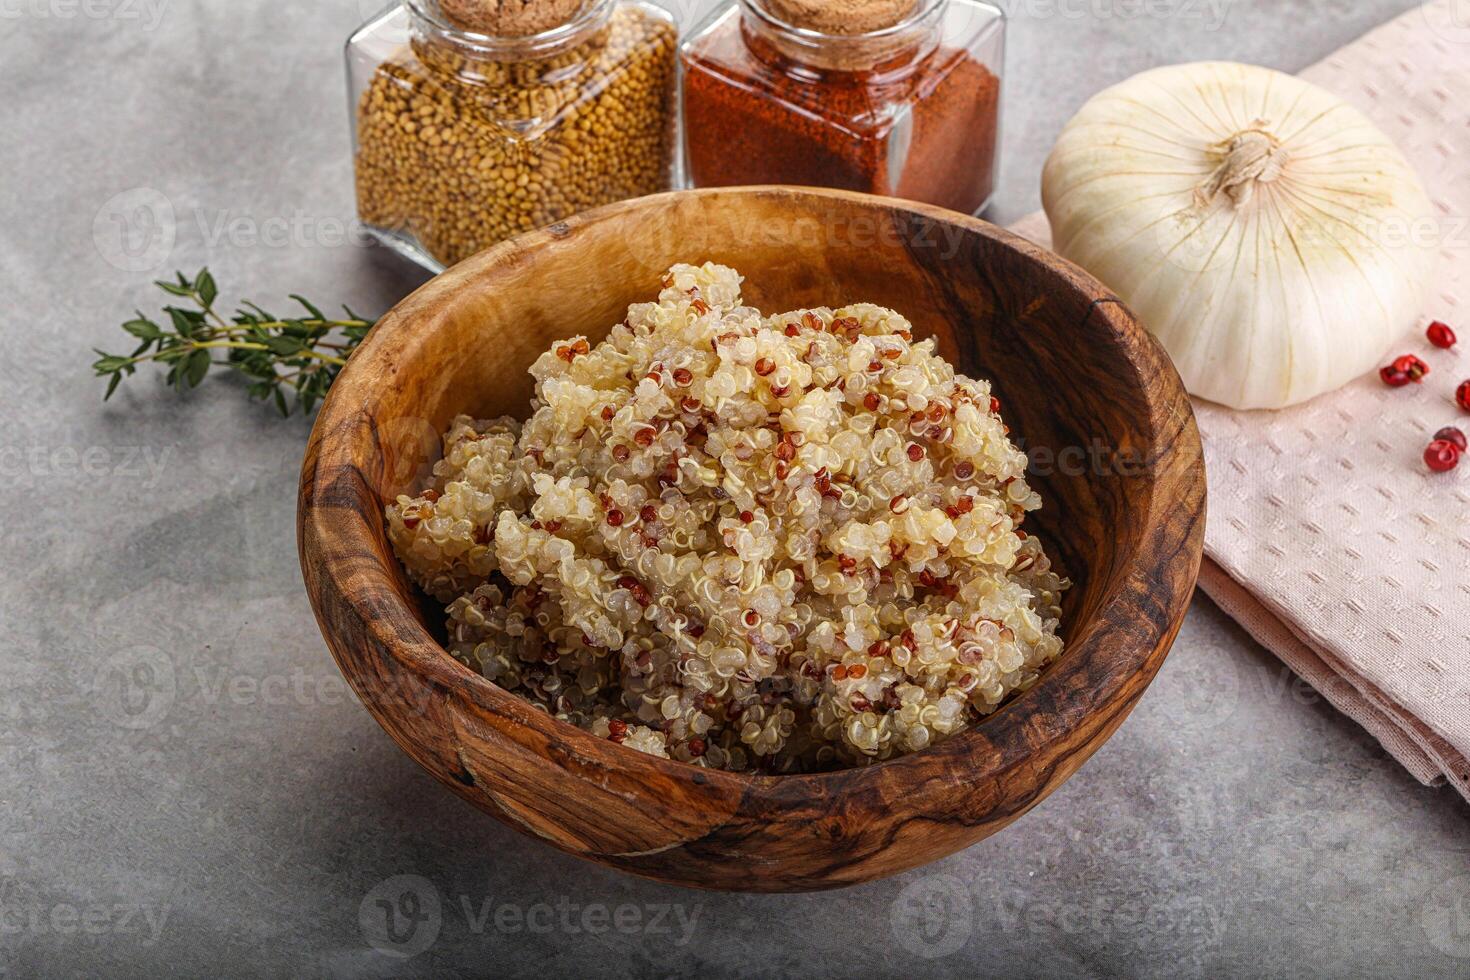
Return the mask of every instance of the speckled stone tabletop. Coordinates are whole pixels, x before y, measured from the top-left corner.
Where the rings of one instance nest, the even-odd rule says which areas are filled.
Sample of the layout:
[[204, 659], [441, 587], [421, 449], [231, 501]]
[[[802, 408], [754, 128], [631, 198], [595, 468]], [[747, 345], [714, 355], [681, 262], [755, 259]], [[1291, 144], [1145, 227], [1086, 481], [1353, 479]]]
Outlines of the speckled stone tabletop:
[[[643, 882], [581, 863], [506, 830], [445, 791], [402, 754], [348, 693], [320, 638], [299, 580], [293, 529], [297, 469], [309, 424], [275, 417], [221, 379], [184, 398], [140, 374], [104, 409], [88, 348], [120, 346], [118, 324], [134, 307], [154, 305], [149, 278], [210, 264], [226, 298], [272, 301], [294, 291], [380, 313], [424, 278], [354, 232], [341, 42], [378, 0], [285, 3], [262, 0], [0, 0], [0, 535], [5, 563], [0, 590], [0, 973], [12, 976], [986, 976], [1470, 976], [1470, 813], [1450, 790], [1424, 788], [1200, 597], [1159, 679], [1118, 734], [1056, 794], [1007, 831], [945, 861], [895, 879], [822, 896], [756, 897], [699, 893]], [[1222, 56], [1296, 71], [1413, 4], [1403, 0], [1012, 0], [1002, 184], [990, 218], [1006, 223], [1037, 207], [1039, 165], [1064, 120], [1094, 90], [1154, 64]]]

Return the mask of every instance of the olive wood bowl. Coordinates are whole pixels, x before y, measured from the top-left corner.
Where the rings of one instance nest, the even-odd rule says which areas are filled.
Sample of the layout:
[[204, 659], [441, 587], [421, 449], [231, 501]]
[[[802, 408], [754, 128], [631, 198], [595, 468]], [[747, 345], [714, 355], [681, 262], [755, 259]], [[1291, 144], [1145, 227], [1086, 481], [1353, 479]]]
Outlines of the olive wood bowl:
[[[455, 792], [510, 826], [570, 853], [649, 878], [705, 888], [759, 891], [806, 891], [845, 886], [901, 872], [973, 844], [1016, 820], [1068, 778], [1120, 725], [1159, 668], [1186, 612], [1201, 560], [1206, 494], [1201, 448], [1189, 401], [1170, 362], [1121, 302], [1090, 276], [1050, 252], [979, 220], [921, 205], [843, 192], [788, 188], [746, 188], [672, 193], [610, 206], [494, 247], [447, 271], [404, 300], [379, 323], [338, 378], [316, 422], [300, 478], [298, 536], [306, 588], [328, 646], [361, 700], [404, 751]], [[456, 414], [525, 416], [532, 389], [527, 367], [556, 340], [584, 333], [596, 344], [633, 302], [653, 300], [667, 266], [708, 260], [729, 264], [746, 275], [746, 301], [768, 312], [868, 300], [901, 311], [965, 374], [992, 379], [1014, 437], [1032, 454], [1032, 478], [1045, 503], [1027, 522], [1074, 585], [1064, 601], [1064, 653], [1033, 688], [965, 733], [915, 754], [871, 766], [821, 774], [783, 776], [731, 774], [653, 757], [593, 736], [546, 714], [454, 661], [441, 647], [442, 611], [426, 601], [400, 570], [385, 534], [384, 502], [417, 487], [440, 452], [438, 435]]]

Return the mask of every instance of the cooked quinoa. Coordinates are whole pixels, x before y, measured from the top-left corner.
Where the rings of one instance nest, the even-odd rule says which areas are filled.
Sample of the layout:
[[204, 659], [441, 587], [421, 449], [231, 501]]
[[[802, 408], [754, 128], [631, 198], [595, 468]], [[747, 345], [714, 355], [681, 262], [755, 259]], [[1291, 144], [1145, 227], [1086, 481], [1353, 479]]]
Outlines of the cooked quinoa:
[[869, 763], [924, 748], [952, 736], [1033, 684], [1064, 647], [1057, 634], [1060, 594], [1068, 586], [1021, 524], [1042, 502], [1025, 480], [1027, 457], [1010, 442], [988, 383], [959, 375], [897, 312], [865, 304], [764, 316], [741, 302], [741, 276], [727, 267], [674, 266], [656, 303], [637, 304], [601, 345], [579, 337], [556, 345], [531, 367], [536, 386], [529, 421], [455, 419], [428, 490], [387, 506], [390, 539], [412, 578], [447, 607], [450, 654], [497, 684], [594, 734], [655, 755], [722, 769], [798, 772]]

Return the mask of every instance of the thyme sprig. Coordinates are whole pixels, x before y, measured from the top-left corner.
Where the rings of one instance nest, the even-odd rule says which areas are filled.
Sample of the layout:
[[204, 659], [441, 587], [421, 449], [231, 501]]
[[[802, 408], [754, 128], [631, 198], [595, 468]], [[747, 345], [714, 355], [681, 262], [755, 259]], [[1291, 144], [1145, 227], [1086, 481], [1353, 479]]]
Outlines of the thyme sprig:
[[[198, 386], [213, 366], [229, 368], [248, 379], [246, 391], [252, 398], [273, 402], [283, 416], [289, 416], [294, 406], [308, 414], [322, 399], [351, 354], [374, 323], [344, 306], [344, 318], [332, 318], [300, 295], [289, 296], [305, 313], [294, 317], [279, 317], [246, 300], [228, 321], [215, 308], [219, 288], [207, 267], [191, 280], [178, 272], [176, 281], [161, 280], [155, 284], [168, 295], [190, 302], [191, 306], [166, 305], [167, 327], [141, 313], [121, 327], [141, 342], [129, 356], [114, 355], [94, 349], [100, 358], [92, 365], [97, 376], [109, 378], [104, 400], [110, 398], [124, 377], [133, 375], [141, 363], [154, 362], [169, 366], [167, 381], [179, 391]], [[288, 402], [287, 389], [294, 391], [294, 398]]]

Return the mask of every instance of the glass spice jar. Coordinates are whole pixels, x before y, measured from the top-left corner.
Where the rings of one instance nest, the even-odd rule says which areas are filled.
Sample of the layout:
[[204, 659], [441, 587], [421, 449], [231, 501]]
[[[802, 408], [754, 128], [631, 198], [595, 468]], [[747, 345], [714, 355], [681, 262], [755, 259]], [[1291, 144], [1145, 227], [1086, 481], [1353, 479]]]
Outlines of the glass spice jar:
[[682, 44], [685, 169], [693, 185], [790, 184], [826, 186], [918, 200], [974, 215], [986, 207], [994, 187], [1005, 20], [1001, 9], [978, 0], [920, 0], [908, 16], [889, 27], [861, 34], [834, 34], [796, 26], [777, 17], [763, 0], [740, 0], [719, 9]]
[[568, 23], [533, 35], [501, 38], [456, 27], [434, 0], [404, 0], [366, 23], [347, 42], [358, 214], [367, 231], [384, 244], [436, 272], [515, 234], [548, 225], [591, 207], [669, 189], [673, 182], [677, 93], [676, 30], [672, 17], [659, 7], [635, 0], [589, 0]]

